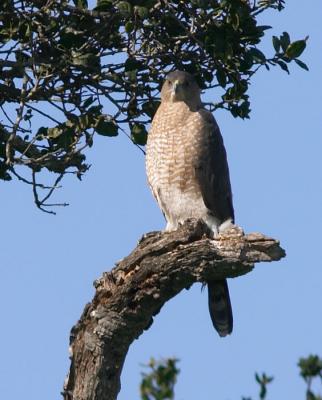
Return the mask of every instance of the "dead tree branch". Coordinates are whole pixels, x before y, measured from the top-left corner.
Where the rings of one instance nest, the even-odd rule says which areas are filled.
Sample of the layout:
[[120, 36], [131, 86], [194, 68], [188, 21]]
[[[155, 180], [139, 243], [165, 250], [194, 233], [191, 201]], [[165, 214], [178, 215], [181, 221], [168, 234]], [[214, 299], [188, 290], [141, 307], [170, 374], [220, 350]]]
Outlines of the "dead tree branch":
[[120, 387], [120, 376], [127, 352], [132, 342], [151, 326], [153, 318], [167, 301], [176, 295], [184, 288], [189, 289], [193, 283], [225, 278], [231, 278], [246, 274], [252, 270], [255, 262], [268, 262], [280, 260], [285, 254], [278, 241], [258, 233], [245, 235], [241, 229], [236, 227], [215, 239], [211, 239], [208, 228], [200, 221], [187, 221], [179, 230], [169, 233], [153, 232], [144, 236], [130, 255], [116, 264], [112, 271], [104, 273], [102, 277], [95, 282], [96, 292], [93, 300], [85, 308], [83, 314], [77, 324], [72, 328], [70, 341], [71, 357], [70, 370], [65, 382], [63, 396], [65, 400], [116, 400]]

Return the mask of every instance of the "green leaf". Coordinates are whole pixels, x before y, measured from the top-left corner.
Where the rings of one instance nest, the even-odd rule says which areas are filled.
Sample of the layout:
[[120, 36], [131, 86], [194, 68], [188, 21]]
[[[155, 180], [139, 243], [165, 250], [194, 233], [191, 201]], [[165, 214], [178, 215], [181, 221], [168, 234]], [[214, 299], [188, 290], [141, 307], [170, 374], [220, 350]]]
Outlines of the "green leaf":
[[134, 26], [133, 22], [129, 21], [127, 23], [126, 21], [125, 27], [125, 31], [128, 33], [132, 32], [134, 30]]
[[94, 96], [91, 96], [87, 98], [84, 102], [82, 106], [85, 108], [86, 108], [92, 104], [95, 100], [93, 97]]
[[62, 46], [68, 49], [72, 48], [76, 49], [82, 46], [87, 40], [86, 36], [83, 35], [83, 32], [80, 32], [74, 29], [70, 29], [68, 28], [61, 32], [60, 37], [60, 41], [59, 41]]
[[113, 121], [102, 116], [98, 121], [95, 127], [95, 131], [99, 134], [103, 136], [117, 136], [118, 134], [118, 128], [117, 124]]
[[249, 118], [249, 114], [251, 110], [250, 109], [250, 102], [248, 101], [244, 101], [239, 108], [239, 116], [243, 119], [247, 119]]
[[[71, 128], [66, 128], [66, 124], [61, 124], [61, 126], [53, 129], [57, 129], [56, 130], [54, 134], [58, 136], [51, 136], [50, 138], [53, 144], [55, 144], [56, 149], [67, 149], [71, 146], [75, 139], [75, 130]], [[48, 132], [50, 129], [49, 127]], [[48, 134], [49, 136], [49, 131]]]
[[307, 65], [303, 62], [301, 60], [295, 59], [294, 61], [302, 68], [306, 70], [307, 71], [309, 71], [309, 69]]
[[97, 105], [90, 107], [87, 111], [89, 115], [90, 113], [94, 115], [96, 114], [96, 115], [100, 113], [101, 113], [103, 106], [101, 105]]
[[121, 1], [116, 4], [116, 6], [117, 8], [123, 16], [127, 17], [131, 15], [132, 9], [132, 7], [130, 3], [125, 1]]
[[132, 141], [136, 144], [141, 145], [145, 145], [147, 140], [147, 132], [144, 125], [142, 124], [135, 123], [132, 128], [131, 131], [131, 135]]
[[236, 12], [236, 14], [232, 14], [231, 17], [231, 24], [234, 30], [237, 30], [239, 28], [240, 22], [239, 16]]
[[134, 9], [135, 14], [139, 16], [141, 19], [145, 19], [148, 18], [149, 14], [149, 12], [147, 8], [145, 7], [139, 6], [135, 6]]
[[143, 62], [139, 61], [133, 57], [129, 57], [125, 62], [124, 67], [125, 72], [137, 70], [141, 68], [142, 68], [142, 63]]
[[306, 393], [306, 400], [319, 400], [320, 398], [320, 396], [316, 396], [312, 391], [308, 389]]
[[165, 26], [167, 34], [170, 36], [177, 36], [185, 33], [184, 27], [182, 25], [181, 21], [174, 15], [170, 14], [166, 14], [161, 22], [161, 24]]
[[129, 81], [134, 82], [136, 82], [137, 78], [137, 70], [130, 70], [132, 71], [127, 71], [126, 74], [127, 78], [128, 76]]
[[205, 70], [203, 72], [203, 76], [205, 80], [206, 81], [211, 83], [213, 79], [213, 73], [209, 71]]
[[257, 26], [257, 29], [261, 31], [262, 32], [266, 31], [267, 30], [272, 29], [272, 26], [264, 25], [260, 25], [262, 26]]
[[47, 136], [48, 132], [48, 128], [46, 127], [40, 127], [37, 132], [36, 135], [37, 140], [42, 140]]
[[289, 74], [290, 73], [287, 65], [284, 61], [279, 60], [275, 62], [280, 66], [282, 70], [286, 71]]
[[149, 9], [156, 5], [156, 2], [157, 4], [158, 0], [143, 0], [139, 2], [141, 3], [140, 4], [145, 7]]
[[31, 32], [31, 28], [29, 23], [22, 22], [19, 26], [19, 36], [21, 41], [24, 42], [28, 42], [30, 39]]
[[87, 9], [88, 8], [88, 4], [87, 0], [73, 0], [74, 3], [76, 7], [83, 9]]
[[216, 73], [216, 78], [220, 86], [224, 88], [225, 87], [227, 83], [226, 74], [224, 70], [222, 69], [218, 69]]
[[280, 41], [283, 51], [285, 52], [287, 48], [290, 44], [290, 37], [288, 33], [287, 32], [283, 32], [282, 36], [280, 37]]
[[322, 360], [319, 356], [315, 355], [311, 355], [305, 358], [300, 358], [298, 365], [300, 368], [300, 373], [303, 378], [306, 379], [320, 376], [322, 372]]
[[150, 369], [150, 373], [143, 373], [143, 378], [140, 386], [141, 396], [141, 400], [167, 400], [174, 399], [174, 386], [176, 382], [177, 376], [180, 371], [177, 369], [176, 365], [177, 359], [171, 359], [165, 360], [161, 362], [156, 362], [152, 359], [148, 365]]
[[89, 115], [87, 114], [83, 114], [82, 116], [81, 114], [78, 120], [78, 125], [81, 130], [82, 132], [90, 127], [90, 119], [91, 119]]
[[8, 164], [7, 166], [5, 162], [0, 161], [0, 179], [5, 181], [9, 181], [13, 179], [12, 178], [8, 172]]
[[290, 44], [287, 48], [285, 52], [286, 56], [291, 59], [297, 58], [298, 57], [302, 54], [306, 47], [306, 40], [299, 40]]
[[160, 104], [160, 103], [161, 102], [157, 101], [150, 100], [142, 104], [142, 111], [152, 119], [156, 111]]
[[53, 128], [48, 128], [47, 131], [47, 137], [52, 138], [50, 139], [55, 139], [59, 137], [63, 132], [63, 129], [59, 127], [55, 127]]
[[265, 63], [266, 61], [266, 56], [258, 49], [254, 47], [255, 48], [251, 48], [249, 52], [252, 56], [254, 60], [261, 63]]
[[94, 68], [98, 66], [99, 66], [99, 57], [96, 55], [92, 53], [84, 53], [86, 54], [79, 53], [75, 51], [74, 53], [73, 51], [73, 57], [72, 62], [73, 60], [73, 65], [88, 68]]
[[97, 2], [97, 6], [93, 9], [96, 11], [109, 11], [112, 7], [113, 0], [98, 0]]
[[272, 38], [273, 45], [276, 52], [277, 54], [279, 51], [281, 46], [280, 39], [279, 41], [278, 37], [274, 36]]
[[248, 51], [246, 51], [244, 55], [244, 59], [241, 59], [240, 69], [242, 72], [246, 72], [253, 66], [254, 62], [254, 58], [250, 52]]

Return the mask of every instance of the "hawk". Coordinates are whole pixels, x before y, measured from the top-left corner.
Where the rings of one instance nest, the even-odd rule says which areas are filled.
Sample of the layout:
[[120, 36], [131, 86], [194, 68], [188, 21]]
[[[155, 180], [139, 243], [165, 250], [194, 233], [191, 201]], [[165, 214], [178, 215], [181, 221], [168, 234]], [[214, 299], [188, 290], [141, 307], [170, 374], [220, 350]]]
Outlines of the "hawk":
[[[190, 218], [202, 219], [212, 231], [214, 236], [234, 223], [234, 214], [230, 181], [226, 153], [221, 134], [218, 126], [212, 114], [203, 107], [200, 96], [200, 89], [193, 76], [186, 72], [180, 71], [175, 71], [168, 74], [162, 87], [161, 94], [161, 103], [153, 119], [147, 142], [146, 155], [146, 168], [148, 181], [153, 194], [167, 221], [166, 231], [176, 230], [182, 222]], [[232, 333], [233, 321], [229, 293], [226, 280], [208, 281], [208, 300], [210, 315], [214, 326], [221, 337]]]

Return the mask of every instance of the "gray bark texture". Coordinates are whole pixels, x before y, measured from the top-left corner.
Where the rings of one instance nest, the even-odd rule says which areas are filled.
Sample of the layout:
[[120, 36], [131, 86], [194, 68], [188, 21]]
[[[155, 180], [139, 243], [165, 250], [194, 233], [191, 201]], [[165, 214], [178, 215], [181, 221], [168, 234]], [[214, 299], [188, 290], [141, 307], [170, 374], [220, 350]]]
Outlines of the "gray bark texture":
[[132, 342], [151, 326], [153, 318], [167, 301], [178, 294], [181, 290], [190, 288], [193, 283], [240, 276], [252, 271], [255, 262], [268, 262], [280, 260], [285, 254], [278, 241], [258, 233], [244, 234], [241, 228], [235, 227], [213, 239], [206, 225], [201, 221], [190, 220], [173, 232], [154, 232], [144, 235], [130, 255], [121, 260], [110, 272], [105, 272], [102, 277], [95, 281], [96, 292], [91, 303], [87, 304], [80, 319], [71, 331], [70, 342], [71, 366], [65, 381], [63, 393], [64, 400], [115, 400], [120, 390], [120, 376], [127, 352]]

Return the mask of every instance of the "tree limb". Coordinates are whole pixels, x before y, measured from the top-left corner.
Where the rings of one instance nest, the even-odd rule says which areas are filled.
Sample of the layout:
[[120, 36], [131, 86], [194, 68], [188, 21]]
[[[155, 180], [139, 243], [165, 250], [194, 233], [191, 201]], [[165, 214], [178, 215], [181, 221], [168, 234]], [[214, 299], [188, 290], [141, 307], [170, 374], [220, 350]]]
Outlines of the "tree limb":
[[72, 329], [70, 338], [71, 360], [70, 370], [65, 382], [63, 396], [65, 400], [115, 400], [120, 389], [120, 377], [124, 361], [130, 344], [152, 325], [153, 318], [167, 301], [176, 295], [184, 288], [189, 289], [194, 282], [206, 282], [211, 280], [236, 277], [251, 272], [255, 262], [276, 261], [285, 256], [285, 252], [279, 245], [278, 241], [258, 233], [245, 235], [240, 227], [235, 227], [216, 238], [212, 239], [208, 228], [203, 222], [191, 220], [182, 225], [179, 230], [172, 232], [152, 232], [143, 237], [131, 254], [116, 264], [114, 268], [95, 281], [96, 293], [91, 303], [87, 304], [79, 321]]

